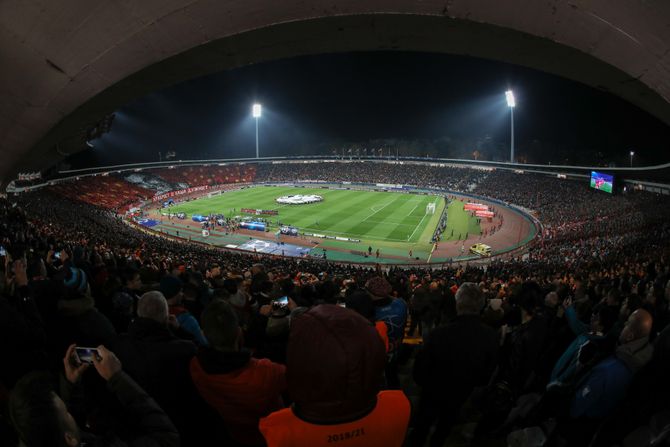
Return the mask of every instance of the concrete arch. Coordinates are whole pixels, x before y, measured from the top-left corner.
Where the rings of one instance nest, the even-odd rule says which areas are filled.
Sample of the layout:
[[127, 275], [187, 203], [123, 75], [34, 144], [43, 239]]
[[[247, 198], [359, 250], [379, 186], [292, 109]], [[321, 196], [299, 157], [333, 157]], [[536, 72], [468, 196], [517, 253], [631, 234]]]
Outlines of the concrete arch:
[[612, 92], [670, 123], [670, 2], [620, 2], [592, 1], [580, 4], [563, 1], [489, 0], [412, 1], [408, 0], [343, 0], [218, 2], [211, 0], [80, 2], [68, 0], [43, 4], [17, 0], [0, 3], [0, 74], [0, 152], [0, 179], [6, 179], [18, 169], [39, 169], [61, 158], [54, 145], [73, 132], [130, 100], [155, 89], [193, 77], [248, 64], [304, 54], [372, 50], [404, 50], [464, 54], [518, 64], [546, 71]]

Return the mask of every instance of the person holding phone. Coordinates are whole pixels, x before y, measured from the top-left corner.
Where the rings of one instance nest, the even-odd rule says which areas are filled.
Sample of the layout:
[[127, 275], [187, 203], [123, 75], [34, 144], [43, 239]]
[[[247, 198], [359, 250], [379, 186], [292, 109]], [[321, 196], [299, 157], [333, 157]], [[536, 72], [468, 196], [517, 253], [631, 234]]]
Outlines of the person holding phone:
[[[83, 363], [77, 354], [76, 346], [73, 344], [68, 347], [63, 361], [64, 369], [64, 378], [61, 382], [60, 393], [56, 394], [48, 377], [41, 373], [29, 373], [18, 382], [11, 393], [9, 404], [10, 417], [22, 444], [27, 447], [50, 445], [62, 445], [73, 447], [86, 445], [107, 446], [139, 445], [134, 442], [141, 442], [145, 445], [179, 446], [179, 434], [167, 415], [146, 392], [123, 371], [121, 363], [115, 355], [104, 346], [100, 345], [92, 352], [92, 363]], [[106, 381], [108, 390], [115, 395], [132, 425], [129, 430], [130, 436], [123, 439], [115, 433], [106, 433], [103, 437], [82, 431], [69, 410], [67, 404], [71, 399], [82, 377], [91, 366]]]
[[251, 352], [243, 348], [242, 330], [236, 313], [233, 307], [225, 301], [214, 301], [205, 308], [202, 317], [202, 327], [210, 345], [200, 349], [196, 357], [192, 359], [190, 366], [191, 377], [202, 398], [220, 414], [230, 435], [237, 443], [247, 446], [261, 446], [266, 445], [258, 428], [259, 419], [284, 406], [281, 394], [286, 388], [285, 366], [266, 359], [256, 359], [251, 356]]

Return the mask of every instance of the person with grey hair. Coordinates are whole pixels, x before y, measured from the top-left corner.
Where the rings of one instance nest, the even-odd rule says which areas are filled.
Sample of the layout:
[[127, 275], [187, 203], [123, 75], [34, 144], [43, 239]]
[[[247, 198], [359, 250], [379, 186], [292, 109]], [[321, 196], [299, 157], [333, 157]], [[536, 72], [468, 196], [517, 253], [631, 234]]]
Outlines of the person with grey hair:
[[484, 303], [484, 297], [478, 286], [473, 283], [463, 283], [456, 293], [456, 305], [457, 317], [445, 326], [435, 328], [424, 342], [423, 348], [417, 353], [413, 372], [414, 380], [422, 389], [415, 427], [409, 437], [411, 446], [423, 446], [433, 424], [436, 426], [428, 445], [441, 447], [448, 436], [451, 428], [457, 420], [461, 408], [475, 387], [487, 384], [497, 364], [499, 342], [497, 332], [482, 322], [480, 316]]
[[202, 426], [204, 420], [212, 419], [208, 414], [209, 409], [199, 396], [190, 378], [189, 365], [197, 350], [196, 345], [191, 341], [179, 338], [172, 332], [169, 322], [169, 307], [165, 296], [159, 291], [152, 291], [144, 294], [139, 298], [137, 310], [138, 317], [129, 324], [128, 332], [119, 337], [114, 350], [124, 366], [124, 370], [134, 379], [158, 402], [178, 428], [184, 445], [203, 445], [202, 433], [207, 433]]
[[480, 315], [484, 307], [485, 299], [478, 285], [471, 282], [466, 282], [460, 286], [455, 295], [457, 315]]
[[147, 318], [155, 321], [161, 324], [167, 324], [168, 320], [168, 314], [169, 314], [167, 301], [161, 292], [157, 291], [151, 291], [142, 295], [138, 303], [137, 313], [139, 318]]

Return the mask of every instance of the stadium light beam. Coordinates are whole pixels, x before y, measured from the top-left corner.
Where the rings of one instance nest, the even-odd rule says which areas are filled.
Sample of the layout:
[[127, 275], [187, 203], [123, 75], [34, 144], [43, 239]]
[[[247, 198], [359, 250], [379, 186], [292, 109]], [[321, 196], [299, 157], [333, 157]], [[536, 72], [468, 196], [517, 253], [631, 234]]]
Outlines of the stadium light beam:
[[259, 156], [259, 145], [258, 126], [258, 122], [262, 112], [262, 108], [261, 104], [255, 103], [252, 107], [252, 115], [255, 119], [256, 123], [256, 157], [258, 160]]
[[514, 164], [514, 126], [513, 111], [516, 104], [514, 95], [511, 89], [505, 92], [507, 104], [510, 109], [511, 125], [511, 133], [510, 156], [510, 162]]
[[630, 166], [632, 169], [633, 163], [633, 158], [635, 154], [635, 152], [631, 150], [629, 156], [630, 154]]

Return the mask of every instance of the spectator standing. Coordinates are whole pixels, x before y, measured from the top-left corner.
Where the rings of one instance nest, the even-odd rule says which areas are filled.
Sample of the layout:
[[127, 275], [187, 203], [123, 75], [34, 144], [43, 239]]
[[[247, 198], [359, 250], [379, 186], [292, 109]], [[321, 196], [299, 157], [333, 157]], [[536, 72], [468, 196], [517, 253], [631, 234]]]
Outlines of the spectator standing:
[[124, 286], [112, 296], [112, 311], [111, 320], [114, 325], [117, 332], [125, 332], [137, 312], [137, 302], [139, 298], [138, 294], [142, 286], [141, 277], [139, 271], [128, 266], [121, 274], [121, 279]]
[[409, 418], [409, 403], [402, 391], [379, 391], [385, 362], [384, 346], [375, 328], [362, 316], [351, 310], [328, 304], [316, 306], [293, 318], [288, 347], [287, 362], [289, 394], [294, 402], [293, 407], [276, 412], [261, 420], [260, 427], [269, 447], [315, 447], [337, 445], [345, 447], [372, 446], [400, 447], [403, 443]]
[[120, 336], [115, 347], [115, 352], [124, 365], [125, 371], [139, 383], [157, 402], [166, 412], [182, 434], [182, 439], [185, 445], [197, 444], [202, 446], [206, 440], [202, 425], [208, 416], [209, 409], [199, 396], [190, 378], [189, 367], [191, 359], [195, 356], [197, 349], [193, 342], [181, 339], [172, 334], [169, 327], [168, 303], [161, 292], [154, 291], [143, 294], [138, 303], [138, 317], [130, 325], [127, 333]]
[[238, 443], [245, 446], [264, 446], [264, 440], [258, 429], [258, 419], [284, 407], [281, 394], [286, 388], [285, 366], [263, 359], [252, 358], [250, 352], [242, 348], [242, 334], [234, 308], [224, 301], [214, 301], [205, 309], [202, 319], [204, 331], [210, 342], [210, 346], [201, 348], [196, 357], [192, 359], [190, 367], [191, 376], [200, 394], [221, 416], [232, 438]]
[[383, 321], [388, 328], [389, 352], [386, 371], [386, 377], [387, 383], [390, 388], [399, 388], [399, 383], [397, 369], [398, 355], [404, 336], [404, 332], [407, 319], [407, 306], [404, 300], [397, 298], [391, 297], [392, 288], [389, 282], [383, 277], [379, 276], [375, 276], [367, 281], [365, 287], [371, 295], [375, 309], [375, 317], [376, 321]]
[[196, 319], [186, 308], [182, 306], [183, 294], [183, 284], [181, 280], [175, 276], [171, 275], [167, 275], [160, 280], [160, 290], [168, 302], [170, 315], [175, 317], [181, 329], [188, 333], [199, 346], [206, 346], [208, 343], [206, 338], [203, 334], [200, 325]]
[[497, 360], [499, 342], [496, 331], [482, 322], [480, 316], [485, 300], [477, 284], [465, 282], [456, 292], [456, 307], [457, 317], [445, 326], [437, 327], [424, 342], [424, 346], [418, 353], [415, 361], [413, 374], [416, 382], [422, 387], [421, 398], [414, 429], [410, 437], [412, 446], [423, 446], [433, 423], [436, 423], [436, 428], [430, 439], [430, 446], [442, 446], [458, 418], [461, 407], [475, 387], [487, 385], [494, 370]]
[[547, 323], [543, 317], [536, 312], [542, 301], [542, 294], [537, 282], [527, 282], [522, 284], [518, 293], [514, 298], [521, 318], [520, 325], [516, 327], [507, 335], [502, 348], [503, 353], [497, 380], [506, 382], [514, 396], [519, 396], [533, 386], [536, 370], [548, 331]]

